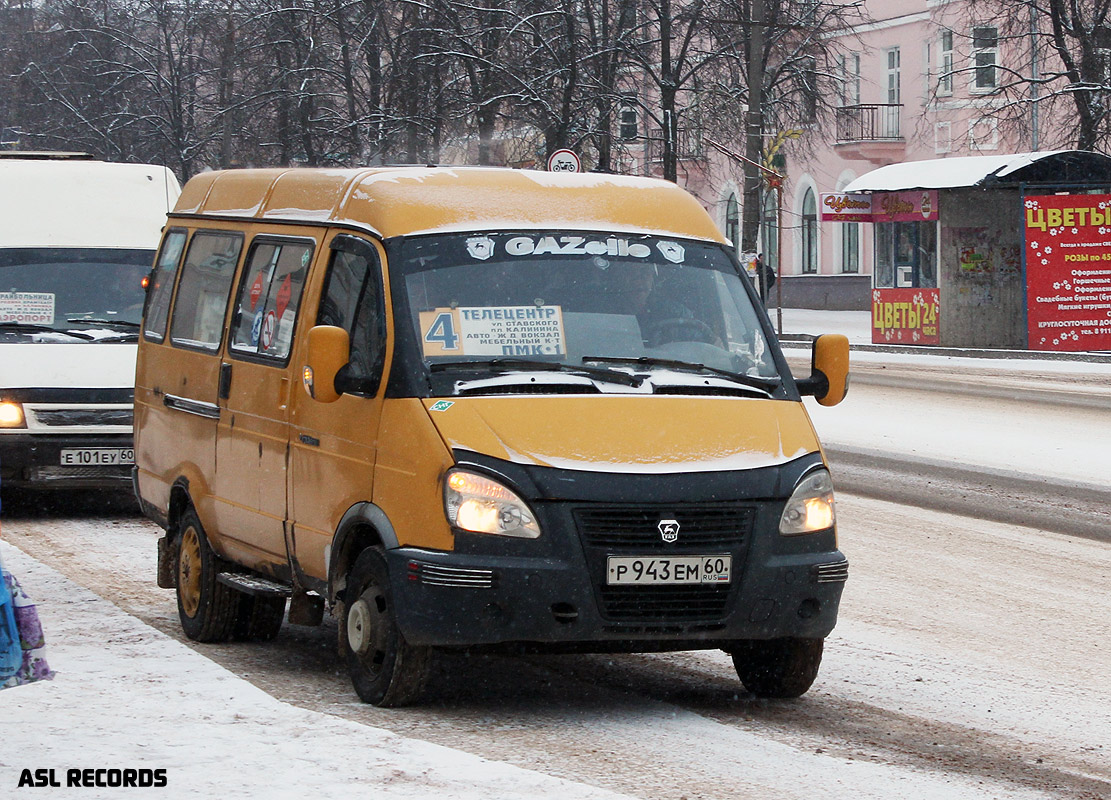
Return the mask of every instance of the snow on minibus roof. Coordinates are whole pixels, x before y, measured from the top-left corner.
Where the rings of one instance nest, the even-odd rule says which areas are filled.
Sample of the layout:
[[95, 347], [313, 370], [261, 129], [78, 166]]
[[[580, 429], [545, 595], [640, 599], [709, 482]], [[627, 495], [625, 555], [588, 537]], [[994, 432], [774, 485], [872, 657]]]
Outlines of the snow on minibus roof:
[[640, 231], [679, 237], [726, 242], [716, 225], [695, 198], [674, 184], [657, 179], [590, 173], [559, 173], [492, 167], [385, 167], [356, 169], [252, 169], [206, 173], [195, 177], [185, 185], [174, 214], [353, 224], [386, 238], [435, 232], [526, 229], [605, 230]]
[[19, 158], [8, 152], [0, 161], [0, 218], [4, 219], [4, 229], [0, 237], [0, 248], [67, 248], [155, 249], [168, 212], [176, 201], [180, 190], [176, 177], [165, 167], [147, 164], [124, 164], [74, 158]]

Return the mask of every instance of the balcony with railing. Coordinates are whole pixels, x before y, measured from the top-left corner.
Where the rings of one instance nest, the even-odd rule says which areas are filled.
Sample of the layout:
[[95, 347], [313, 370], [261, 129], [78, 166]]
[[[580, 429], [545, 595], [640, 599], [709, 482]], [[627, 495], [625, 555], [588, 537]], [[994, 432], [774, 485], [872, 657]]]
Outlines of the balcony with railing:
[[836, 143], [838, 150], [848, 157], [856, 157], [880, 163], [889, 163], [900, 158], [905, 153], [905, 140], [901, 132], [901, 115], [903, 106], [899, 104], [858, 104], [845, 106], [836, 109]]

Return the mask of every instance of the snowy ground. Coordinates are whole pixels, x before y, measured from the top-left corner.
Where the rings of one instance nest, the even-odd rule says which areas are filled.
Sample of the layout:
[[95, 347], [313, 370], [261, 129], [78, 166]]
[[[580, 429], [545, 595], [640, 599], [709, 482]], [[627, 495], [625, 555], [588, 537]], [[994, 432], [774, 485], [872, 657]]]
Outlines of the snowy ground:
[[[111, 798], [148, 794], [173, 798], [268, 798], [341, 797], [360, 787], [373, 787], [374, 798], [446, 798], [462, 800], [501, 798], [617, 798], [621, 795], [551, 777], [286, 704], [67, 579], [4, 542], [0, 557], [38, 604], [48, 639], [48, 657], [56, 679], [0, 691], [0, 796], [15, 798], [22, 769], [53, 769], [62, 787], [45, 791], [52, 797]], [[166, 769], [166, 789], [66, 788], [66, 769]]]

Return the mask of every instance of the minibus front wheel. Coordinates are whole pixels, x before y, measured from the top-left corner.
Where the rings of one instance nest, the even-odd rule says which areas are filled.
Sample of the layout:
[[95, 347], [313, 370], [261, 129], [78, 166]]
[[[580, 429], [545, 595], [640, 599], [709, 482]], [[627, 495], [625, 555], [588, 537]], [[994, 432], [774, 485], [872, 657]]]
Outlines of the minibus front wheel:
[[340, 635], [354, 688], [363, 701], [381, 707], [397, 707], [415, 703], [423, 694], [431, 667], [432, 655], [430, 648], [412, 646], [405, 639], [397, 625], [385, 556], [380, 548], [368, 548], [360, 553], [349, 571]]
[[219, 642], [227, 640], [235, 627], [240, 598], [238, 592], [217, 581], [218, 568], [217, 557], [211, 548], [195, 510], [190, 506], [183, 512], [179, 526], [181, 533], [178, 539], [176, 586], [179, 615], [183, 630], [190, 639], [202, 642]]
[[735, 642], [729, 649], [737, 673], [746, 689], [758, 697], [769, 698], [797, 698], [808, 691], [818, 674], [824, 647], [824, 639], [779, 638], [768, 640], [750, 640]]

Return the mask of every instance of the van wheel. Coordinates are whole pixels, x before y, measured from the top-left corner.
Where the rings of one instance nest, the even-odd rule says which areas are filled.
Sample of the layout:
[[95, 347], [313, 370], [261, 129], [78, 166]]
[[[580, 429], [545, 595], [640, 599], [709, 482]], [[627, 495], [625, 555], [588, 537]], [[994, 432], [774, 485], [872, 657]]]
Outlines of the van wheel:
[[209, 545], [202, 526], [194, 509], [191, 507], [185, 510], [180, 523], [181, 534], [178, 540], [176, 587], [179, 615], [183, 629], [188, 638], [202, 642], [220, 642], [228, 639], [234, 628], [239, 601], [239, 593], [217, 581], [217, 557]]
[[235, 639], [243, 641], [271, 641], [279, 634], [284, 620], [286, 605], [285, 597], [259, 597], [242, 594], [239, 604], [233, 635]]
[[411, 704], [420, 698], [427, 682], [432, 660], [431, 648], [409, 646], [397, 626], [384, 554], [378, 547], [362, 551], [349, 571], [340, 635], [355, 691], [363, 701], [382, 707], [397, 707]]
[[779, 638], [770, 640], [748, 640], [735, 643], [730, 650], [736, 671], [746, 689], [759, 697], [770, 698], [797, 698], [809, 690], [818, 674], [824, 647], [824, 639]]

